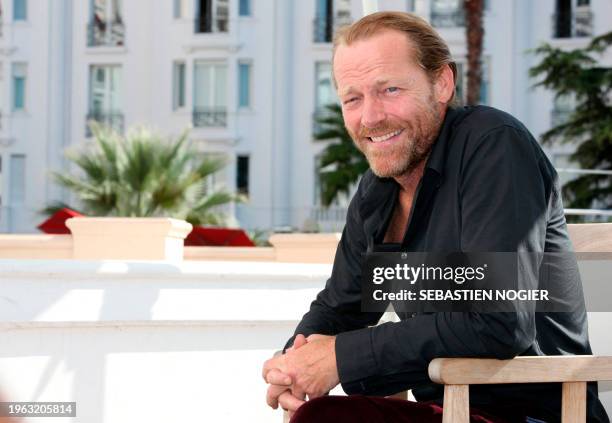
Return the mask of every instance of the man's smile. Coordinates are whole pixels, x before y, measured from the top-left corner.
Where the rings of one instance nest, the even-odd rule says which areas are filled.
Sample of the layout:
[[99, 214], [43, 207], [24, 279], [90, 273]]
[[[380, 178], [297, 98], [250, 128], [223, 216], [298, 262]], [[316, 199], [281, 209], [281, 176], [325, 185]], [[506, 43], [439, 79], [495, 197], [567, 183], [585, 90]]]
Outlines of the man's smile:
[[386, 141], [388, 141], [398, 136], [402, 133], [404, 129], [402, 128], [386, 134], [379, 136], [375, 136], [367, 137], [371, 142], [376, 143], [380, 143]]

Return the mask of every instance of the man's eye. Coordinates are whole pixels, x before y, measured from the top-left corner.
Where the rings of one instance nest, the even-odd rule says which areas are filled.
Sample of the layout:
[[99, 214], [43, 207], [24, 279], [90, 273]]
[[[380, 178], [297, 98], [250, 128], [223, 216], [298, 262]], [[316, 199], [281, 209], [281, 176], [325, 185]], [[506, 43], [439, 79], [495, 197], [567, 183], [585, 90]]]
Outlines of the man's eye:
[[397, 87], [390, 87], [386, 88], [386, 91], [390, 93], [393, 93], [399, 91], [399, 88]]
[[356, 98], [350, 98], [346, 100], [345, 99], [344, 104], [348, 104], [352, 102], [356, 101]]

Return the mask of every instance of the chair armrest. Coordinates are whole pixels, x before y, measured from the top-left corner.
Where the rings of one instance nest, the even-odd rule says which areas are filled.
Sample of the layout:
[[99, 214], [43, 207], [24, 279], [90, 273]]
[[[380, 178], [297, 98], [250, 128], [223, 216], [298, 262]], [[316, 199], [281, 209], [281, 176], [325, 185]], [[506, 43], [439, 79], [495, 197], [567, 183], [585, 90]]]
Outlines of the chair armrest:
[[580, 355], [582, 356], [522, 356], [507, 360], [472, 358], [438, 358], [431, 361], [428, 368], [429, 377], [434, 382], [447, 385], [493, 384], [510, 383], [567, 382], [581, 382], [605, 380], [612, 380], [612, 357], [602, 356]]

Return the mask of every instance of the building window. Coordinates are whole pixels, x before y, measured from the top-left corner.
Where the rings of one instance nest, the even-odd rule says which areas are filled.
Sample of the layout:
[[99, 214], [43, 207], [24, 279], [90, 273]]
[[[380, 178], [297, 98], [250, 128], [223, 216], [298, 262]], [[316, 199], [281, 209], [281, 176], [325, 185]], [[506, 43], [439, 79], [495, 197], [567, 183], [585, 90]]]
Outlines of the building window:
[[[456, 62], [457, 68], [456, 92], [455, 97], [460, 104], [466, 104], [467, 96], [467, 63], [463, 62]], [[490, 61], [488, 57], [483, 57], [481, 65], [481, 72], [482, 76], [481, 83], [479, 104], [490, 104]]]
[[173, 67], [173, 109], [176, 110], [185, 107], [186, 103], [186, 66], [184, 62], [174, 62]]
[[567, 123], [574, 110], [575, 110], [576, 104], [575, 95], [568, 95], [555, 96], [553, 103], [553, 108], [551, 112], [551, 127], [555, 127]]
[[95, 121], [118, 132], [123, 132], [124, 117], [122, 111], [121, 80], [121, 67], [116, 65], [93, 65], [90, 69], [89, 104], [89, 111], [87, 117], [87, 121]]
[[90, 19], [88, 25], [88, 38], [87, 42], [89, 47], [102, 46], [121, 46], [125, 44], [125, 28], [121, 12], [122, 8], [121, 4], [121, 0], [91, 0], [90, 7]]
[[16, 21], [25, 21], [27, 18], [27, 0], [13, 0], [13, 20]]
[[432, 0], [431, 7], [431, 24], [435, 27], [445, 28], [450, 27], [460, 27], [465, 26], [465, 18], [463, 0]]
[[251, 63], [238, 63], [239, 89], [239, 96], [238, 103], [239, 107], [251, 107], [251, 85], [250, 81], [251, 77]]
[[490, 102], [490, 57], [483, 57], [481, 65], [481, 73], [482, 75], [480, 91], [480, 104], [488, 105]]
[[249, 0], [240, 0], [239, 3], [239, 16], [250, 16], [251, 14], [251, 1]]
[[593, 15], [590, 8], [590, 1], [586, 0], [556, 0], [555, 14], [553, 16], [553, 38], [560, 38], [583, 37], [590, 37], [593, 33]]
[[12, 107], [14, 111], [24, 110], [26, 106], [26, 91], [27, 69], [27, 65], [24, 63], [13, 63], [12, 68], [13, 92], [13, 96]]
[[210, 126], [225, 127], [227, 123], [227, 66], [225, 63], [201, 61], [194, 62], [194, 92], [193, 125], [196, 127], [206, 127]]
[[196, 9], [195, 32], [198, 33], [223, 32], [228, 32], [229, 12], [229, 0], [196, 0]]
[[315, 62], [315, 99], [313, 119], [313, 133], [317, 133], [321, 131], [321, 126], [318, 120], [329, 116], [331, 112], [325, 107], [338, 102], [335, 90], [332, 83], [332, 71], [330, 62], [324, 61], [326, 62]]
[[238, 193], [248, 196], [249, 192], [249, 156], [243, 155], [237, 157], [236, 182], [236, 188]]
[[333, 33], [340, 27], [351, 23], [351, 19], [350, 0], [316, 0], [316, 8], [314, 22], [313, 21], [314, 42], [319, 43], [327, 43], [332, 41]]

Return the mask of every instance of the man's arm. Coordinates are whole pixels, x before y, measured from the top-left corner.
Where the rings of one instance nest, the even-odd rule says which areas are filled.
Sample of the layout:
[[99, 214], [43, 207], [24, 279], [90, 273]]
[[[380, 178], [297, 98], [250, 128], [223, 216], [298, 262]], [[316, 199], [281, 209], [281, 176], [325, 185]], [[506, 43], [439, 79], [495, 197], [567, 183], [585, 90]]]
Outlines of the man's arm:
[[362, 178], [357, 191], [350, 203], [347, 213], [346, 223], [336, 253], [331, 276], [326, 283], [325, 287], [311, 304], [310, 309], [303, 317], [296, 329], [294, 335], [285, 345], [285, 349], [292, 345], [294, 337], [298, 334], [308, 335], [315, 334], [334, 335], [343, 332], [366, 327], [375, 324], [381, 317], [383, 313], [361, 313], [361, 280], [362, 260], [367, 248], [367, 243], [359, 210], [360, 201], [367, 175]]
[[[351, 393], [387, 395], [429, 381], [426, 368], [432, 359], [438, 357], [480, 357], [511, 358], [525, 351], [533, 342], [535, 335], [534, 314], [528, 312], [519, 311], [504, 313], [441, 313], [422, 314], [408, 320], [339, 334], [336, 340], [336, 349], [339, 377], [345, 392]], [[462, 217], [461, 222], [462, 252], [475, 252], [544, 251], [548, 199], [546, 182], [542, 176], [541, 157], [530, 141], [528, 133], [505, 126], [491, 131], [467, 149], [460, 194]], [[527, 272], [537, 274], [537, 263], [526, 262], [518, 264]]]

